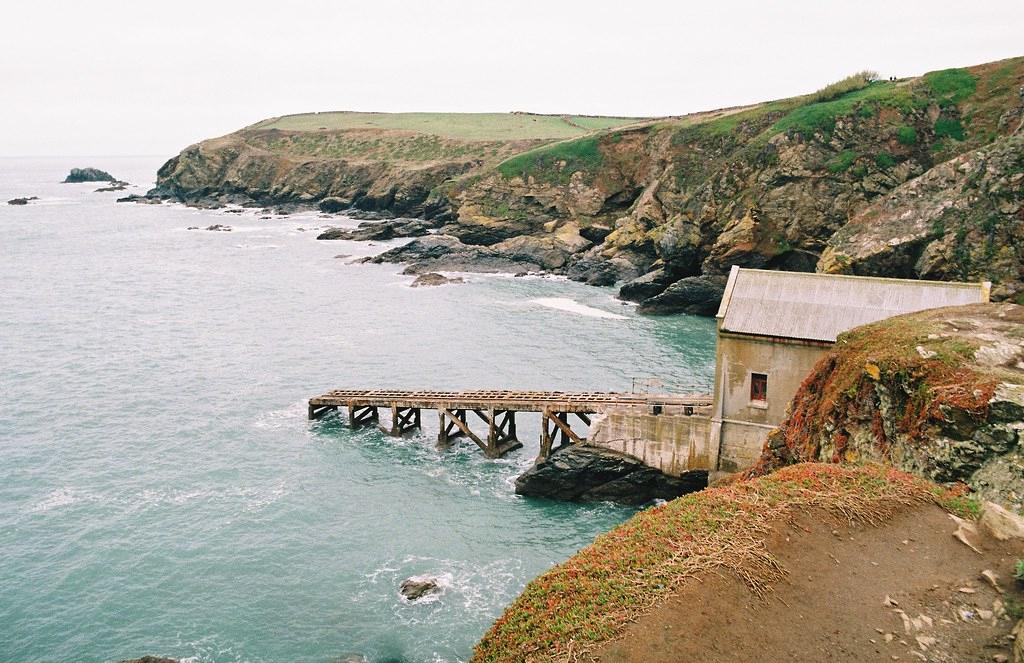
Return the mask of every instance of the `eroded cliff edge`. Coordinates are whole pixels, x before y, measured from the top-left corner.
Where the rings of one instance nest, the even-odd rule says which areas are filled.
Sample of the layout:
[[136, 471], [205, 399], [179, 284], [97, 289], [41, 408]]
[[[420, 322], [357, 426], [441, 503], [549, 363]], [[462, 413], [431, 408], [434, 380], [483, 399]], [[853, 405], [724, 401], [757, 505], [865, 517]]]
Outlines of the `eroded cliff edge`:
[[443, 265], [516, 264], [563, 274], [597, 285], [620, 284], [620, 295], [652, 313], [712, 312], [729, 266], [946, 279], [991, 279], [994, 300], [1024, 297], [1020, 235], [1024, 220], [1022, 149], [1024, 57], [962, 69], [944, 70], [901, 81], [847, 81], [814, 94], [741, 108], [654, 120], [562, 117], [569, 129], [536, 131], [551, 124], [552, 116], [513, 115], [475, 120], [471, 131], [437, 129], [446, 122], [465, 127], [469, 116], [452, 116], [429, 126], [394, 122], [332, 128], [325, 113], [282, 124], [279, 118], [186, 149], [162, 168], [153, 195], [198, 204], [233, 202], [267, 205], [318, 204], [330, 212], [351, 208], [432, 219], [443, 240], [422, 242], [383, 259], [415, 263], [445, 257]]

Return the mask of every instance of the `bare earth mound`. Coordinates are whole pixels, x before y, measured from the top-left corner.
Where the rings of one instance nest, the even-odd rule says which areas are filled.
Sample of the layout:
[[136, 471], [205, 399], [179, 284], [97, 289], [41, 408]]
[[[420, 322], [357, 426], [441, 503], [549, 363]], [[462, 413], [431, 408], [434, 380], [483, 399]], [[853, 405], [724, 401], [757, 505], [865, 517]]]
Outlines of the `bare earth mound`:
[[[983, 554], [978, 554], [952, 536], [958, 525], [941, 508], [930, 504], [908, 509], [880, 526], [852, 525], [821, 511], [800, 515], [775, 529], [767, 542], [770, 553], [791, 573], [771, 586], [767, 600], [759, 599], [739, 577], [726, 573], [708, 573], [691, 579], [655, 609], [628, 627], [622, 638], [597, 652], [597, 660], [612, 663], [627, 661], [664, 662], [886, 661], [989, 662], [1001, 654], [1012, 660], [1011, 642], [1007, 637], [1014, 623], [1004, 610], [1023, 598], [1012, 578], [1014, 561], [1024, 553], [1020, 541], [1000, 542], [980, 534], [971, 541]], [[1006, 594], [1000, 594], [979, 575], [986, 570], [995, 571]]]

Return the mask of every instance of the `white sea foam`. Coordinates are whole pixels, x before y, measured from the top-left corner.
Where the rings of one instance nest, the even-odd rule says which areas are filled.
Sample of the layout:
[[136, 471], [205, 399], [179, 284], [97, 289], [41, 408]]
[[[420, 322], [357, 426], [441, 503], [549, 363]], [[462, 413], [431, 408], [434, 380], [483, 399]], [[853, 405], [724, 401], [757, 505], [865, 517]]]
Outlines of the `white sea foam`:
[[629, 319], [627, 317], [585, 305], [568, 298], [538, 298], [529, 301], [533, 303], [553, 309], [569, 312], [589, 317], [608, 319], [623, 320]]
[[100, 498], [92, 493], [72, 488], [63, 487], [53, 491], [29, 509], [33, 512], [45, 512], [78, 503], [95, 501]]

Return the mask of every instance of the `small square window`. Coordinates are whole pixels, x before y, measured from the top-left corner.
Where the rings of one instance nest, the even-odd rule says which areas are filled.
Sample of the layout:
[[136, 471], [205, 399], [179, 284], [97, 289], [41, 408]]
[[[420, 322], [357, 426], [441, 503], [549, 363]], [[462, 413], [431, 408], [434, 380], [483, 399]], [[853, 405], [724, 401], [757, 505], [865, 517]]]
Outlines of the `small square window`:
[[767, 401], [767, 385], [768, 375], [761, 373], [751, 373], [750, 401], [763, 403]]

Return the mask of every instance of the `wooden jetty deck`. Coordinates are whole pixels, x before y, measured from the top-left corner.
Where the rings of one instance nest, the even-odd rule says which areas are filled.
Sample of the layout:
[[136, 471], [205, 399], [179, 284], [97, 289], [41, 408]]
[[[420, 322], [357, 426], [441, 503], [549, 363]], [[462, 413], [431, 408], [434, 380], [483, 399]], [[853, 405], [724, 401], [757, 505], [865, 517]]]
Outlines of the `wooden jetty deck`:
[[[318, 419], [333, 411], [346, 407], [350, 427], [380, 424], [380, 408], [391, 409], [391, 426], [380, 428], [389, 435], [400, 436], [421, 427], [423, 409], [436, 410], [439, 416], [438, 447], [447, 447], [458, 437], [467, 437], [483, 450], [487, 457], [497, 458], [523, 446], [516, 436], [516, 412], [537, 412], [541, 414], [542, 431], [539, 459], [545, 458], [563, 445], [581, 443], [586, 440], [572, 430], [568, 415], [574, 415], [589, 427], [591, 415], [610, 407], [635, 406], [657, 408], [676, 407], [691, 415], [694, 408], [709, 406], [712, 398], [706, 395], [650, 394], [606, 392], [519, 391], [503, 390], [445, 391], [363, 389], [340, 389], [309, 399], [308, 413], [309, 419]], [[486, 439], [474, 433], [469, 424], [468, 413], [473, 413], [489, 427]]]

